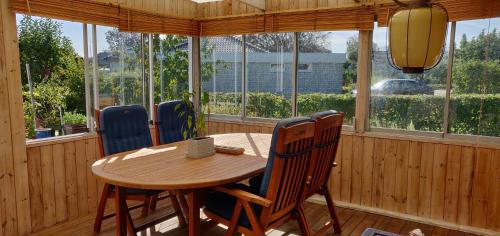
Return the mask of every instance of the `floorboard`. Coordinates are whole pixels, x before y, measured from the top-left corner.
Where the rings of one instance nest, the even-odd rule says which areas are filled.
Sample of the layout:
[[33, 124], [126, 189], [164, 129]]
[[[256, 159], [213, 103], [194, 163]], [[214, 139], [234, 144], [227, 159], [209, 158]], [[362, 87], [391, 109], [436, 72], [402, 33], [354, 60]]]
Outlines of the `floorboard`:
[[[345, 208], [336, 208], [337, 212], [342, 229], [342, 235], [358, 236], [367, 228], [374, 228], [404, 235], [408, 235], [409, 231], [419, 228], [428, 236], [436, 235], [453, 236], [461, 236], [470, 235], [465, 233], [447, 229], [399, 219]], [[69, 222], [63, 223], [36, 233], [31, 235], [37, 236], [54, 235], [63, 236], [67, 235], [96, 236], [110, 236], [114, 235], [114, 219], [104, 220], [101, 234], [94, 234], [93, 227], [94, 215], [89, 215]], [[173, 218], [138, 233], [141, 236], [156, 236], [163, 235], [182, 236], [187, 235], [187, 228], [181, 228], [178, 224], [177, 218]], [[310, 225], [314, 230], [318, 229], [328, 221], [329, 217], [327, 208], [323, 205], [307, 202], [305, 205], [305, 212], [308, 218]], [[300, 231], [297, 222], [292, 220], [276, 229], [268, 231], [267, 235], [275, 236], [292, 235], [300, 235]], [[224, 235], [225, 229], [207, 219], [202, 215], [201, 231], [202, 235], [211, 236], [215, 236]], [[153, 217], [173, 211], [171, 206], [161, 202], [159, 209], [153, 213]], [[144, 220], [139, 218], [140, 212], [140, 208], [132, 213], [135, 222], [139, 223], [139, 221]], [[331, 228], [326, 235], [333, 235], [333, 231]]]

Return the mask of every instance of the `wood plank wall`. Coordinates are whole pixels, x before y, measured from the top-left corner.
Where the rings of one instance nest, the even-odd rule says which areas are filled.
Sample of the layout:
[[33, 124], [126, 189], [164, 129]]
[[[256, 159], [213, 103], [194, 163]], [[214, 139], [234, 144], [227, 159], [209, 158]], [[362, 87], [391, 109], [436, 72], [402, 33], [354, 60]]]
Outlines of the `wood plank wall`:
[[122, 8], [126, 8], [144, 11], [150, 13], [161, 15], [170, 16], [174, 16], [182, 18], [193, 18], [197, 17], [197, 6], [198, 4], [190, 0], [92, 0], [92, 1], [105, 3], [109, 4], [118, 5]]
[[33, 232], [64, 222], [88, 215], [90, 213], [95, 212], [98, 201], [98, 197], [102, 188], [102, 184], [98, 183], [97, 179], [92, 173], [90, 167], [100, 156], [96, 136], [89, 135], [81, 139], [50, 143], [46, 145], [36, 146], [28, 146], [27, 151], [28, 156], [27, 160], [29, 176], [29, 183], [31, 206], [31, 227]]
[[[436, 142], [414, 141], [409, 139], [395, 138], [370, 137], [352, 134], [343, 134], [336, 159], [338, 167], [334, 169], [329, 184], [329, 188], [335, 201], [380, 209], [387, 211], [431, 219], [436, 222], [444, 222], [459, 225], [476, 227], [500, 232], [500, 145], [497, 149], [491, 148], [479, 148], [469, 145], [459, 145]], [[209, 128], [210, 133], [253, 132], [271, 133], [273, 129], [273, 124], [258, 123], [246, 124], [239, 122], [211, 121]]]

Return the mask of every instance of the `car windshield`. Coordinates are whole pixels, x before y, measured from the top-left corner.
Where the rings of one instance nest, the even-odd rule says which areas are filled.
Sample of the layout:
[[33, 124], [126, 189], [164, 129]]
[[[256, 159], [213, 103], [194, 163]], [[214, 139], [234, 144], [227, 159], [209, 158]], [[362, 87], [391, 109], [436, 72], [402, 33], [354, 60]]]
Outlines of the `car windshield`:
[[382, 88], [382, 87], [386, 81], [384, 80], [382, 81], [380, 81], [373, 85], [372, 88], [374, 89], [378, 89]]

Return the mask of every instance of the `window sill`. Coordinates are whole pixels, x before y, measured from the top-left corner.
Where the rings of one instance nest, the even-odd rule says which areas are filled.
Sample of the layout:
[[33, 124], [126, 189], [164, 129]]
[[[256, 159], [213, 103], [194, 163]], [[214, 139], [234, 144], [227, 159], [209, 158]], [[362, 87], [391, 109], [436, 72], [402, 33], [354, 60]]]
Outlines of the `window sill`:
[[374, 130], [363, 133], [354, 133], [351, 135], [366, 137], [392, 139], [402, 140], [409, 141], [424, 142], [441, 144], [456, 145], [464, 146], [485, 148], [500, 149], [500, 138], [498, 137], [475, 136], [469, 135], [455, 135], [431, 132], [423, 132], [401, 131], [393, 132], [395, 131], [387, 131], [390, 129], [378, 129]]
[[97, 137], [96, 133], [92, 132], [94, 133], [83, 133], [67, 135], [63, 136], [53, 137], [41, 139], [37, 139], [27, 140], [26, 143], [27, 148], [29, 148], [48, 145], [71, 142], [78, 140], [84, 140], [93, 138]]

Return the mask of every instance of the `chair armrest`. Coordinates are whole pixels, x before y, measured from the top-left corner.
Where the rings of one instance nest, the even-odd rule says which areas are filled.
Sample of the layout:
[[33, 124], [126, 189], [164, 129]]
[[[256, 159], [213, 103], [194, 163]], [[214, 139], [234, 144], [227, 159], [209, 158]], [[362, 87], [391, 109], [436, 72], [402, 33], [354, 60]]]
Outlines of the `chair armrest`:
[[332, 166], [335, 167], [337, 167], [338, 164], [335, 162], [333, 162]]
[[225, 193], [243, 200], [254, 203], [260, 205], [264, 207], [268, 207], [272, 205], [272, 201], [269, 200], [260, 196], [254, 194], [240, 189], [231, 189], [223, 187], [216, 187], [215, 190], [221, 192]]

